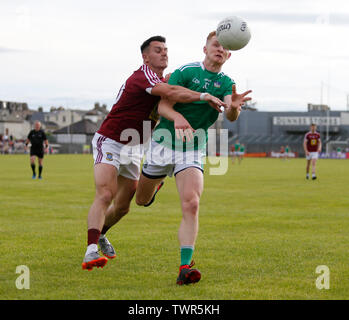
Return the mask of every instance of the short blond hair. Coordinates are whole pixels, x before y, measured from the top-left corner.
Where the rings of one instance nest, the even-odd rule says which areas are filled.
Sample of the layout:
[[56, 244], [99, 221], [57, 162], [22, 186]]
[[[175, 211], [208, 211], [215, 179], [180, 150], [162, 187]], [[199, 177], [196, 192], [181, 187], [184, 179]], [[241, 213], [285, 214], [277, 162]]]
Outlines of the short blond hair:
[[206, 44], [212, 37], [216, 36], [216, 31], [213, 31], [209, 33], [207, 37]]

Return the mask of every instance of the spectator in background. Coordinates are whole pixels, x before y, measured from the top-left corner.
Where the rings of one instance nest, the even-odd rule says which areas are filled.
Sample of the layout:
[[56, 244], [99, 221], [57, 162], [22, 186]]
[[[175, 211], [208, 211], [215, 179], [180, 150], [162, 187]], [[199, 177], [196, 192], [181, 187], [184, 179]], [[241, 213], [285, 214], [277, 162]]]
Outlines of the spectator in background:
[[0, 133], [0, 152], [2, 155], [3, 151], [3, 137]]
[[10, 152], [9, 141], [10, 139], [9, 134], [9, 130], [7, 127], [5, 130], [5, 133], [2, 138], [2, 150], [3, 154], [8, 154]]
[[280, 158], [284, 160], [285, 160], [285, 147], [283, 146], [281, 146], [280, 151]]

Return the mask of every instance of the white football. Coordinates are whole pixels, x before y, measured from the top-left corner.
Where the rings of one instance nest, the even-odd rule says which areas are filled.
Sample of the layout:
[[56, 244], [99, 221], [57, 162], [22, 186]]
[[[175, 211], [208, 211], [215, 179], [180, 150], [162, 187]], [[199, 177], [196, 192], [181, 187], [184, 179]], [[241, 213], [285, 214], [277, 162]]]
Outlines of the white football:
[[251, 36], [250, 30], [245, 20], [239, 17], [235, 16], [231, 16], [222, 20], [218, 25], [216, 31], [217, 38], [219, 42], [225, 49], [232, 50], [239, 50], [246, 46], [250, 40]]

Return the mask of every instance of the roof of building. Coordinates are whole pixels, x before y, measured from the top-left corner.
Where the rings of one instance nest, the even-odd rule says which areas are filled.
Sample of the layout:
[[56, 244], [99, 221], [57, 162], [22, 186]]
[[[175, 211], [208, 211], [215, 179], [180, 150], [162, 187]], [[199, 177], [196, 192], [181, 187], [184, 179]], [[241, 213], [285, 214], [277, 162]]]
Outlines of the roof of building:
[[37, 121], [44, 122], [45, 120], [45, 114], [46, 114], [45, 112], [37, 111], [38, 112], [34, 112], [33, 114], [28, 117], [31, 122]]
[[0, 114], [0, 122], [22, 122], [25, 120], [18, 114]]
[[75, 123], [74, 123], [69, 126], [67, 126], [53, 132], [55, 134], [94, 134], [98, 129], [101, 122], [100, 121], [96, 123], [88, 119], [84, 119], [80, 121]]

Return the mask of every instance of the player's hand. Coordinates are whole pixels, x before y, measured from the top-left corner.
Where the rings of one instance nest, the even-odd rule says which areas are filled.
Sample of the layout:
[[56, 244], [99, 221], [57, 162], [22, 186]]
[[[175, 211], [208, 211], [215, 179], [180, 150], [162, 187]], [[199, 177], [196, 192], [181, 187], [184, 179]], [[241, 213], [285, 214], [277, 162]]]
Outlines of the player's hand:
[[[207, 93], [204, 97], [204, 99], [203, 100], [208, 102], [210, 106], [217, 110], [217, 111], [221, 113], [224, 109], [222, 109], [227, 107], [226, 103], [225, 103], [216, 97], [211, 95]], [[224, 108], [221, 108], [222, 107]]]
[[244, 93], [240, 94], [239, 95], [236, 91], [236, 85], [233, 85], [232, 88], [232, 106], [240, 111], [241, 111], [241, 107], [245, 104], [245, 102], [249, 101], [253, 98], [249, 97], [247, 97], [245, 96], [252, 92], [252, 90], [245, 91]]
[[174, 119], [174, 126], [177, 140], [178, 139], [182, 139], [182, 141], [186, 141], [185, 140], [188, 142], [194, 139], [193, 134], [195, 131], [191, 126], [187, 120], [180, 114]]

